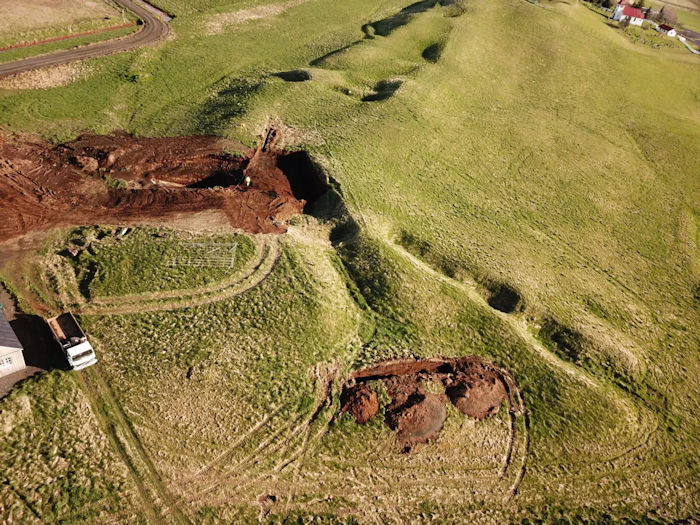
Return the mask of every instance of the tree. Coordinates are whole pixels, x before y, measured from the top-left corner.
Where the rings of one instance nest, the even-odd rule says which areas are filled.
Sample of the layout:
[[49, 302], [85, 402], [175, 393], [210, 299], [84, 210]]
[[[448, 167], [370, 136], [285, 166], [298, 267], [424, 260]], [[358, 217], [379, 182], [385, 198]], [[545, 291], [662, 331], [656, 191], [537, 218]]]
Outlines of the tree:
[[677, 21], [677, 13], [675, 8], [671, 6], [664, 5], [660, 12], [660, 18], [670, 24], [675, 24]]
[[650, 9], [646, 16], [646, 19], [652, 21], [658, 21], [660, 18], [660, 11], [656, 10]]

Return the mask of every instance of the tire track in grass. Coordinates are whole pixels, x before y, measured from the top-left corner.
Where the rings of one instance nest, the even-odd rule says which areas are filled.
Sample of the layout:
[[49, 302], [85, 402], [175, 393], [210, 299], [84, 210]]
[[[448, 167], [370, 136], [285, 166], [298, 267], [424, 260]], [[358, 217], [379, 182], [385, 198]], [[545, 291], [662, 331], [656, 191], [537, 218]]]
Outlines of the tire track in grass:
[[280, 412], [282, 407], [274, 408], [271, 413], [265, 414], [265, 416], [237, 439], [234, 443], [210, 463], [201, 468], [193, 475], [186, 479], [185, 482], [188, 482], [195, 478], [205, 475], [217, 466], [225, 463], [230, 460], [235, 452], [243, 443], [254, 435], [260, 430], [266, 427], [269, 422]]
[[[323, 365], [318, 365], [314, 368], [314, 372], [317, 384], [321, 386], [321, 390], [320, 395], [317, 395], [317, 401], [307, 427], [298, 460], [294, 468], [292, 476], [291, 490], [285, 502], [283, 513], [287, 518], [298, 487], [298, 481], [304, 461], [312, 443], [322, 438], [327, 432], [331, 424], [335, 418], [335, 415], [325, 423], [319, 431], [312, 438], [312, 426], [326, 408], [332, 407], [333, 403], [333, 383], [338, 374], [338, 368], [321, 367]], [[293, 463], [297, 459], [290, 459], [287, 464]]]
[[267, 244], [267, 249], [263, 250], [264, 255], [250, 273], [235, 281], [227, 283], [223, 288], [211, 291], [196, 292], [188, 297], [186, 289], [182, 291], [180, 295], [172, 300], [160, 301], [145, 301], [138, 303], [111, 306], [89, 305], [78, 310], [77, 313], [92, 315], [116, 315], [173, 310], [190, 307], [200, 306], [232, 298], [252, 289], [262, 282], [273, 270], [280, 256], [280, 242], [276, 240]]
[[[631, 424], [636, 421], [636, 431], [645, 435], [644, 442], [648, 440], [649, 433], [655, 430], [645, 431], [643, 427], [655, 426], [655, 420], [648, 420], [653, 417], [638, 407], [628, 398], [600, 380], [590, 376], [583, 370], [562, 359], [548, 349], [534, 336], [526, 320], [517, 318], [512, 315], [492, 309], [478, 291], [476, 283], [472, 282], [463, 282], [449, 277], [439, 272], [395, 242], [386, 234], [380, 237], [399, 255], [421, 271], [437, 280], [460, 290], [472, 301], [500, 319], [508, 326], [540, 357], [548, 364], [583, 385], [599, 392], [620, 408], [626, 414], [625, 421]], [[516, 494], [525, 472], [526, 466], [526, 458], [524, 458], [517, 478], [509, 491], [508, 500]], [[524, 414], [524, 421], [526, 428], [524, 443], [527, 455], [530, 445], [529, 429], [531, 424], [530, 414], [525, 409]], [[617, 458], [625, 456], [639, 448], [643, 443], [638, 443], [622, 452]], [[646, 421], [639, 421], [643, 416], [649, 416], [642, 419]]]
[[[146, 491], [146, 481], [157, 497], [172, 515], [177, 523], [190, 524], [190, 521], [175, 503], [174, 499], [167, 490], [155, 466], [122, 407], [118, 402], [113, 391], [104, 379], [100, 373], [99, 363], [79, 373], [80, 380], [92, 394], [96, 407], [115, 438], [117, 449], [135, 474], [135, 467], [126, 449], [118, 440], [117, 431], [121, 431], [128, 446], [143, 464], [146, 470], [145, 477], [138, 481], [139, 488]], [[156, 513], [155, 520], [156, 524], [162, 521], [162, 513]], [[148, 510], [155, 512], [156, 507], [153, 502], [149, 502]], [[104, 410], [100, 410], [100, 402], [105, 406]]]
[[[211, 505], [223, 504], [231, 500], [228, 494], [261, 482], [280, 473], [290, 465], [304, 457], [312, 443], [319, 440], [327, 431], [331, 421], [326, 422], [316, 433], [312, 434], [313, 425], [325, 408], [332, 405], [331, 384], [334, 377], [332, 372], [319, 370], [317, 366], [315, 373], [317, 384], [321, 384], [320, 392], [309, 415], [293, 428], [294, 422], [299, 414], [298, 409], [289, 413], [290, 419], [261, 442], [254, 450], [241, 460], [231, 464], [226, 464], [233, 454], [226, 454], [222, 460], [205, 468], [203, 474], [220, 465], [225, 468], [207, 486], [188, 497], [190, 501], [201, 501], [203, 497], [219, 489], [226, 489], [227, 494], [207, 503]], [[281, 454], [281, 459], [273, 466], [256, 475], [251, 472], [252, 468], [269, 458], [273, 458], [277, 454]], [[266, 425], [259, 422], [256, 428], [246, 434], [249, 438]], [[240, 472], [239, 476], [232, 478], [233, 472]], [[285, 407], [280, 407], [279, 412]]]
[[[279, 428], [274, 430], [272, 434], [259, 443], [257, 447], [245, 457], [239, 461], [231, 464], [222, 463], [217, 465], [213, 465], [204, 472], [207, 472], [218, 466], [225, 467], [215, 478], [203, 488], [191, 494], [186, 495], [179, 498], [176, 503], [180, 504], [186, 501], [201, 501], [203, 497], [225, 484], [230, 480], [230, 475], [236, 472], [244, 472], [250, 467], [258, 463], [265, 458], [265, 456], [275, 452], [285, 444], [288, 443], [293, 435], [284, 433], [293, 425], [291, 421], [284, 424]], [[281, 436], [284, 438], [278, 440], [278, 445], [272, 449], [267, 448]], [[192, 478], [190, 482], [197, 481], [197, 478]], [[170, 513], [166, 510], [165, 515]]]
[[107, 408], [103, 408], [104, 401], [102, 400], [98, 390], [85, 372], [77, 374], [78, 379], [92, 407], [92, 411], [114, 450], [122, 460], [126, 466], [130, 476], [136, 485], [138, 495], [142, 501], [143, 507], [146, 513], [153, 522], [158, 522], [158, 512], [151, 496], [150, 492], [128, 453], [118, 437], [115, 425], [111, 422], [107, 413]]
[[254, 272], [264, 259], [270, 244], [275, 241], [271, 239], [260, 239], [253, 237], [256, 251], [255, 256], [242, 267], [232, 275], [221, 280], [196, 288], [166, 290], [138, 293], [115, 296], [99, 296], [91, 299], [91, 304], [96, 306], [115, 307], [123, 304], [148, 302], [166, 299], [180, 299], [191, 296], [217, 292], [236, 284]]
[[503, 459], [503, 463], [498, 476], [499, 480], [504, 480], [513, 461], [513, 456], [516, 451], [517, 429], [518, 418], [524, 418], [523, 424], [524, 430], [522, 440], [522, 454], [520, 460], [520, 465], [514, 481], [509, 488], [503, 499], [504, 503], [508, 501], [516, 494], [525, 473], [528, 459], [530, 438], [529, 433], [530, 426], [529, 421], [529, 414], [522, 398], [520, 389], [515, 379], [509, 371], [500, 367], [496, 367], [501, 376], [501, 379], [506, 386], [508, 394], [509, 435], [507, 449]]

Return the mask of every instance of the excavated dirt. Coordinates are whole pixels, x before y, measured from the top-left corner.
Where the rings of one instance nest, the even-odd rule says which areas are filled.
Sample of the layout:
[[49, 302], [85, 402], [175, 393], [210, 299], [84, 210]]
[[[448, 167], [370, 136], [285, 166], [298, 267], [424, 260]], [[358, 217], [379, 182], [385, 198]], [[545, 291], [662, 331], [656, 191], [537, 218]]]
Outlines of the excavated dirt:
[[386, 379], [385, 383], [388, 393], [392, 400], [386, 409], [385, 423], [393, 430], [397, 431], [397, 440], [406, 447], [419, 443], [424, 443], [436, 438], [442, 429], [447, 415], [443, 400], [435, 394], [425, 392], [422, 378], [417, 378], [410, 376], [394, 376]]
[[[233, 227], [252, 233], [277, 233], [286, 231], [285, 222], [294, 215], [302, 213], [306, 204], [326, 191], [327, 183], [304, 152], [283, 152], [276, 147], [276, 133], [269, 132], [263, 146], [255, 150], [248, 150], [230, 141], [208, 136], [165, 138], [138, 138], [123, 134], [101, 136], [85, 135], [65, 144], [53, 145], [32, 139], [0, 136], [0, 242], [20, 236], [31, 231], [63, 226], [94, 224], [107, 221], [131, 224], [168, 220], [212, 210], [222, 213]], [[225, 152], [236, 148], [241, 154], [236, 156]], [[250, 177], [250, 186], [245, 185], [245, 176]]]
[[343, 409], [351, 414], [359, 424], [364, 424], [374, 417], [379, 412], [379, 406], [377, 393], [372, 390], [367, 384], [361, 383], [343, 391], [341, 398], [341, 402]]
[[479, 419], [483, 419], [497, 413], [506, 396], [505, 385], [493, 371], [486, 369], [478, 369], [461, 372], [447, 380], [446, 394], [450, 400], [459, 411], [468, 416]]
[[[408, 450], [417, 443], [424, 443], [437, 438], [443, 427], [447, 415], [445, 403], [449, 401], [462, 413], [472, 418], [483, 419], [495, 415], [507, 398], [513, 404], [509, 396], [515, 381], [510, 374], [476, 356], [461, 358], [438, 358], [419, 360], [401, 360], [384, 362], [355, 372], [346, 384], [341, 396], [342, 412], [348, 411], [361, 423], [366, 423], [379, 412], [379, 405], [375, 408], [369, 401], [374, 393], [369, 385], [369, 381], [382, 381], [392, 401], [385, 408], [385, 423], [396, 432], [397, 441]], [[429, 383], [442, 386], [444, 393], [436, 394], [428, 391], [425, 386]]]

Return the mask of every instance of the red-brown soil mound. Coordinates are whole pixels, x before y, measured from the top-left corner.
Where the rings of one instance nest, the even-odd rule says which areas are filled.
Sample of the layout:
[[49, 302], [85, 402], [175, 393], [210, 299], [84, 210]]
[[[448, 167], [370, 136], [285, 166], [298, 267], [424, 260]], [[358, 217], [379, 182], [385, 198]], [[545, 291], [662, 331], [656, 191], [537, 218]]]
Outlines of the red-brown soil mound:
[[497, 413], [506, 396], [505, 387], [500, 379], [493, 377], [486, 378], [475, 375], [458, 378], [453, 386], [447, 388], [446, 391], [448, 397], [458, 410], [468, 416], [479, 419], [482, 419]]
[[[216, 137], [136, 138], [121, 133], [107, 136], [85, 135], [71, 142], [55, 146], [35, 140], [0, 137], [0, 242], [37, 230], [60, 226], [83, 225], [109, 221], [125, 224], [136, 224], [178, 218], [203, 211], [214, 210], [223, 213], [232, 226], [253, 233], [285, 232], [284, 222], [292, 216], [303, 212], [306, 200], [302, 195], [316, 196], [325, 191], [326, 183], [318, 176], [305, 153], [290, 154], [276, 149], [274, 137], [253, 153], [240, 147], [244, 155], [235, 156], [225, 152], [236, 144]], [[246, 175], [250, 178], [250, 187], [244, 183]]]
[[343, 391], [341, 398], [342, 410], [350, 413], [355, 419], [357, 423], [364, 424], [376, 415], [379, 410], [378, 395], [367, 384], [361, 383]]
[[[350, 410], [355, 406], [349, 400], [370, 398], [368, 381], [378, 380], [383, 382], [392, 401], [386, 408], [386, 423], [393, 430], [397, 430], [397, 440], [403, 445], [410, 448], [413, 444], [426, 442], [437, 437], [442, 429], [446, 418], [445, 402], [449, 399], [459, 411], [468, 416], [479, 419], [487, 418], [497, 413], [503, 403], [507, 399], [514, 380], [508, 373], [476, 356], [462, 358], [438, 358], [419, 360], [410, 359], [385, 362], [355, 372], [343, 393], [343, 411]], [[427, 382], [444, 387], [445, 394], [426, 393]], [[363, 413], [363, 423], [368, 420], [367, 415], [372, 412], [371, 417], [378, 412], [378, 406], [376, 411]], [[362, 392], [361, 397], [355, 392]]]
[[457, 360], [452, 364], [453, 372], [445, 375], [442, 379], [443, 384], [446, 388], [446, 394], [454, 405], [464, 414], [478, 419], [482, 419], [496, 414], [507, 397], [506, 386], [503, 380], [501, 371], [496, 369], [490, 364], [478, 359]]
[[384, 381], [392, 401], [386, 411], [386, 423], [393, 430], [397, 430], [397, 440], [404, 445], [409, 446], [418, 443], [424, 443], [438, 436], [444, 424], [446, 417], [446, 410], [442, 399], [436, 395], [425, 392], [421, 379], [406, 375], [390, 377]]

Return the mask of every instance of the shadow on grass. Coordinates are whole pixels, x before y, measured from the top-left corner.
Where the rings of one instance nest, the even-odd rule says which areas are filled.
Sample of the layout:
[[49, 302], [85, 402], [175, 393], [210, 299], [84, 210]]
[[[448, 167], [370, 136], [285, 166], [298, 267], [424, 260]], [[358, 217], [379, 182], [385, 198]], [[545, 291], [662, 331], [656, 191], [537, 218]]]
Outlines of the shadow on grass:
[[10, 322], [11, 326], [23, 348], [25, 363], [28, 367], [34, 367], [46, 370], [57, 369], [68, 370], [69, 366], [67, 360], [60, 350], [45, 320], [37, 315], [19, 314], [16, 319]]
[[369, 24], [365, 24], [362, 29], [367, 38], [372, 38], [376, 35], [383, 36], [387, 36], [397, 29], [409, 23], [413, 15], [422, 13], [438, 5], [445, 6], [456, 4], [456, 0], [421, 0], [406, 7], [394, 15]]
[[383, 80], [378, 82], [373, 89], [373, 93], [365, 96], [361, 99], [364, 102], [368, 102], [383, 101], [388, 99], [393, 96], [403, 83], [399, 80]]
[[272, 75], [281, 79], [288, 82], [302, 82], [306, 81], [311, 80], [311, 76], [309, 72], [305, 70], [300, 69], [296, 70], [287, 71], [276, 73]]
[[[408, 24], [414, 15], [422, 13], [438, 5], [445, 7], [452, 6], [458, 6], [457, 0], [421, 0], [410, 5], [393, 15], [380, 20], [363, 25], [362, 30], [365, 35], [365, 39], [371, 39], [377, 36], [387, 36], [397, 29]], [[311, 61], [310, 66], [320, 66], [328, 59], [347, 50], [361, 42], [363, 40], [358, 40], [347, 45], [332, 51]], [[450, 16], [458, 16], [462, 11], [458, 10], [457, 15]]]
[[202, 105], [195, 117], [194, 130], [199, 133], [208, 134], [222, 134], [233, 119], [243, 116], [248, 109], [247, 102], [249, 98], [263, 87], [264, 82], [245, 79], [228, 80], [226, 85]]

